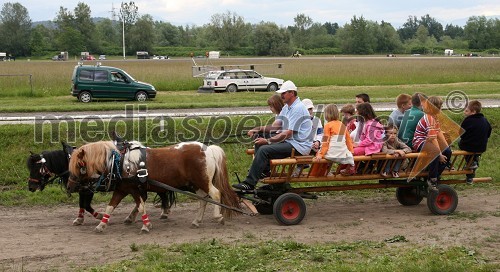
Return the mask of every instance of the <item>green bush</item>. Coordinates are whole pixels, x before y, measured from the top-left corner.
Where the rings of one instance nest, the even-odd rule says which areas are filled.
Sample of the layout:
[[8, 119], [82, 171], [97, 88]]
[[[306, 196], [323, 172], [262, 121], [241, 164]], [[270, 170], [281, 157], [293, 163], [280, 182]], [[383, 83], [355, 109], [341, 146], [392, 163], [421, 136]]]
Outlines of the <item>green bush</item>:
[[255, 56], [256, 53], [254, 47], [242, 47], [234, 50], [221, 52], [221, 57], [223, 52], [224, 55], [235, 56]]
[[102, 52], [100, 53], [106, 55], [111, 56], [119, 56], [123, 54], [123, 49], [122, 47], [114, 46], [105, 46], [107, 47], [102, 47]]
[[493, 49], [489, 49], [485, 50], [485, 53], [488, 54], [496, 55], [500, 54], [500, 49], [492, 48]]
[[221, 53], [221, 57], [226, 56], [255, 56], [255, 49], [252, 47], [242, 47], [234, 50], [228, 51], [223, 51], [216, 48], [209, 48], [187, 47], [154, 47], [152, 52], [150, 52], [150, 55], [165, 55], [177, 57], [186, 57], [191, 55], [191, 52], [195, 56], [205, 56], [206, 52], [211, 51], [218, 51]]
[[153, 47], [153, 51], [148, 53], [150, 53], [150, 55], [166, 55], [176, 57], [185, 57], [190, 56], [191, 52], [195, 56], [205, 56], [206, 51], [212, 51], [216, 49], [212, 48], [208, 48], [188, 47]]
[[428, 50], [429, 49], [423, 46], [416, 46], [411, 48], [411, 54], [426, 54], [426, 53]]
[[304, 52], [301, 54], [306, 55], [335, 55], [342, 54], [342, 52], [340, 48], [326, 47], [324, 48], [316, 48], [304, 50], [303, 51], [299, 50], [299, 52]]

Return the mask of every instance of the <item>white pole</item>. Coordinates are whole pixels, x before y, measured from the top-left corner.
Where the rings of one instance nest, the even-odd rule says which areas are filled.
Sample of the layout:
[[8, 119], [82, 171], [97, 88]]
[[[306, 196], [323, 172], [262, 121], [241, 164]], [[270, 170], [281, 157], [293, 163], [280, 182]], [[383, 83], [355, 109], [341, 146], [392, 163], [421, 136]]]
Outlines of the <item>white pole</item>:
[[123, 1], [122, 4], [122, 10], [121, 8], [122, 16], [122, 36], [123, 52], [123, 59], [125, 59], [125, 18], [123, 10]]

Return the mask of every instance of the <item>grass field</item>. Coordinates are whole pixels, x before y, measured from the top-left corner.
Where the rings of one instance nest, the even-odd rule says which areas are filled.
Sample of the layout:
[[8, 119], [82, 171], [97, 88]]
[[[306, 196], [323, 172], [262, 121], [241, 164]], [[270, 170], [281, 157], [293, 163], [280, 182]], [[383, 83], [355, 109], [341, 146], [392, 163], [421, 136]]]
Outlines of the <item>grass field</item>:
[[215, 240], [208, 242], [202, 242], [164, 247], [156, 245], [142, 246], [131, 245], [131, 250], [141, 250], [142, 256], [138, 259], [129, 260], [106, 266], [92, 269], [92, 271], [347, 271], [385, 271], [389, 272], [398, 271], [495, 271], [497, 266], [485, 263], [469, 249], [462, 247], [441, 248], [437, 247], [422, 247], [417, 245], [401, 243], [391, 244], [380, 242], [362, 241], [350, 243], [327, 243], [310, 245], [289, 241], [274, 241], [256, 242], [250, 236], [247, 240], [232, 244], [224, 243]]
[[[283, 74], [274, 76], [292, 80], [299, 86], [300, 96], [309, 98], [318, 103], [341, 103], [350, 102], [355, 94], [363, 92], [370, 94], [374, 102], [391, 101], [400, 93], [412, 93], [418, 90], [427, 94], [445, 96], [452, 91], [458, 90], [466, 93], [472, 98], [500, 98], [500, 58], [407, 58], [345, 58], [281, 59], [221, 59], [199, 64], [209, 64], [215, 66], [234, 64], [264, 64], [283, 63], [284, 68]], [[0, 112], [82, 111], [87, 110], [122, 110], [126, 104], [137, 103], [132, 101], [117, 101], [103, 100], [85, 104], [78, 102], [76, 98], [70, 95], [71, 75], [76, 62], [19, 61], [0, 63], [0, 87], [2, 91]], [[152, 83], [160, 91], [156, 99], [146, 102], [149, 109], [174, 108], [264, 106], [269, 93], [265, 92], [241, 92], [233, 94], [200, 94], [195, 91], [202, 83], [202, 79], [191, 77], [192, 60], [187, 59], [164, 61], [147, 60], [137, 61], [108, 61], [103, 64], [125, 69], [138, 80]], [[27, 75], [32, 75], [32, 89]], [[1, 76], [3, 75], [25, 75], [23, 76]]]

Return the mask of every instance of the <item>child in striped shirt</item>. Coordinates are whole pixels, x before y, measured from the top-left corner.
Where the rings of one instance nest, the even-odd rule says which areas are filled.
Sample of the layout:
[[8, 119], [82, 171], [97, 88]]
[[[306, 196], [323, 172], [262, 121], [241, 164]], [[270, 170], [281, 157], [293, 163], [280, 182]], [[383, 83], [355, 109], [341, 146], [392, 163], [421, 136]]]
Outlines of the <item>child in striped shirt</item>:
[[437, 182], [441, 174], [450, 160], [451, 154], [452, 153], [445, 139], [438, 120], [437, 115], [440, 113], [443, 101], [438, 96], [432, 96], [423, 101], [423, 110], [425, 114], [420, 120], [417, 125], [412, 143], [414, 151], [421, 152], [424, 148], [426, 153], [433, 155], [438, 154], [435, 158], [429, 158], [430, 162], [428, 165], [428, 179], [429, 189], [433, 190], [437, 190]]

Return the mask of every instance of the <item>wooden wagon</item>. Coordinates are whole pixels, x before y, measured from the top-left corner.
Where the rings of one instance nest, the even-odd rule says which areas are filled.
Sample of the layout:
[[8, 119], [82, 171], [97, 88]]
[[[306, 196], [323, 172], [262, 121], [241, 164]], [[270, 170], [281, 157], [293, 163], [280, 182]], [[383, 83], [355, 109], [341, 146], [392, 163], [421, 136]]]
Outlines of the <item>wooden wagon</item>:
[[[379, 153], [368, 156], [355, 156], [356, 174], [348, 176], [340, 175], [339, 170], [327, 160], [313, 161], [313, 156], [293, 156], [289, 158], [270, 160], [271, 175], [261, 180], [265, 185], [252, 190], [238, 192], [244, 204], [253, 211], [263, 214], [273, 214], [278, 222], [285, 225], [295, 225], [302, 221], [306, 213], [306, 205], [303, 198], [314, 199], [318, 198], [312, 192], [339, 191], [396, 187], [396, 197], [400, 204], [407, 206], [418, 205], [423, 199], [427, 197], [427, 205], [431, 212], [438, 215], [444, 215], [452, 213], [458, 205], [458, 196], [456, 192], [449, 184], [466, 183], [466, 174], [475, 174], [474, 169], [470, 169], [474, 153], [462, 151], [454, 151], [451, 156], [450, 163], [443, 172], [436, 190], [429, 190], [426, 179], [428, 173], [424, 170], [416, 175], [410, 171], [418, 160], [419, 153], [408, 153], [404, 159], [405, 168], [399, 171], [399, 178], [384, 177], [380, 174], [390, 160], [399, 159], [390, 155]], [[481, 178], [473, 178], [474, 183], [492, 181], [491, 176]], [[251, 156], [254, 152], [253, 148], [246, 151]]]

